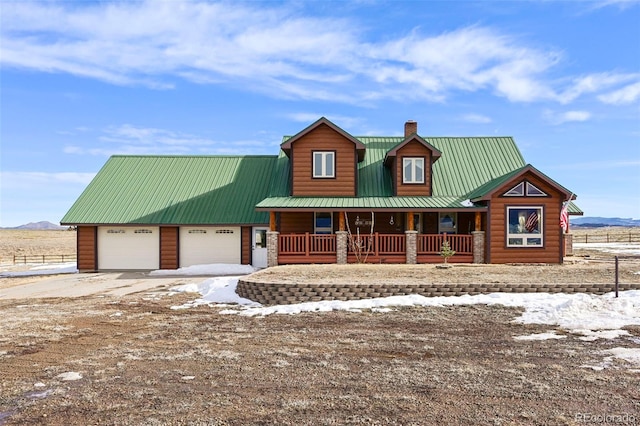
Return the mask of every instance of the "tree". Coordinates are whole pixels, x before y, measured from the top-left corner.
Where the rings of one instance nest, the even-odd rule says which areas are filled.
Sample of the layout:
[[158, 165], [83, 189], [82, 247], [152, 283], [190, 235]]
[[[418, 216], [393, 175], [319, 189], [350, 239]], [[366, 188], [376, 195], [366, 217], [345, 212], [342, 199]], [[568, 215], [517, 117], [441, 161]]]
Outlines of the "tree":
[[453, 250], [451, 248], [449, 241], [445, 239], [442, 244], [440, 254], [444, 259], [444, 263], [447, 264], [448, 260], [448, 258], [453, 256], [456, 252]]

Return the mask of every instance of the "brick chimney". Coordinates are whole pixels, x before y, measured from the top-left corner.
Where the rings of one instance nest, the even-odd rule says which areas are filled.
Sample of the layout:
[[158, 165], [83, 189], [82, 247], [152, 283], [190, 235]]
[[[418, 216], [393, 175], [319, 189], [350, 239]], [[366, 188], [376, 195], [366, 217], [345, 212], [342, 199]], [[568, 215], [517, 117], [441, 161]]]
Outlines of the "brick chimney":
[[411, 135], [416, 134], [417, 134], [417, 130], [418, 124], [417, 122], [412, 120], [408, 120], [405, 124], [404, 130], [404, 134], [405, 138]]

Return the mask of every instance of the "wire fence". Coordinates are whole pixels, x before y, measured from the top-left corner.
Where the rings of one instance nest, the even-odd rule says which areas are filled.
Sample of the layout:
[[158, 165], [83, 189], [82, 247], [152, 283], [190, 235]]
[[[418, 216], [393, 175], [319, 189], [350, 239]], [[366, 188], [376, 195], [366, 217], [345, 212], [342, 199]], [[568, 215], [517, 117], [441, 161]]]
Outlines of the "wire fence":
[[[37, 264], [60, 263], [73, 262], [77, 261], [77, 254], [55, 254], [29, 255], [15, 254], [10, 256], [8, 260], [9, 263], [18, 264]], [[2, 260], [7, 260], [6, 258]]]
[[630, 232], [629, 233], [601, 234], [573, 234], [573, 242], [576, 243], [640, 243], [640, 232], [636, 233]]

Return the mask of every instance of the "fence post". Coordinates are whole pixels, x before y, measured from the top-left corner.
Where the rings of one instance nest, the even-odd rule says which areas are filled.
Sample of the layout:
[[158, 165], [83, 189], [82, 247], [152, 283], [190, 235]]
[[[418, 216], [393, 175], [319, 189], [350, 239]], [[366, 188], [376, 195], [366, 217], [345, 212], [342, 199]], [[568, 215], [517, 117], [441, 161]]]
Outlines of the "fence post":
[[615, 256], [615, 297], [618, 298], [619, 278], [619, 260], [618, 256]]

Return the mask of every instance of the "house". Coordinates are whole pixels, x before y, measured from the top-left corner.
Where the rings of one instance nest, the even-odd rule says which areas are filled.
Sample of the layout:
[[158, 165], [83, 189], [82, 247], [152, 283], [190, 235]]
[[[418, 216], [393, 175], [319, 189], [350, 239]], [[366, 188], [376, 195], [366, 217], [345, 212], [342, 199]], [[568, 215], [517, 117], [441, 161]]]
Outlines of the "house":
[[362, 261], [381, 263], [429, 263], [442, 261], [439, 254], [444, 240], [456, 251], [451, 262], [502, 263], [562, 263], [568, 233], [564, 234], [559, 222], [563, 202], [569, 201], [569, 214], [583, 214], [569, 199], [574, 197], [571, 192], [525, 161], [511, 137], [425, 137], [418, 135], [417, 122], [407, 121], [402, 137], [355, 137], [323, 117], [293, 136], [285, 137], [278, 156], [112, 156], [60, 222], [78, 227], [78, 269], [84, 271], [170, 269], [204, 263], [243, 263], [259, 267], [297, 263], [348, 263]]

